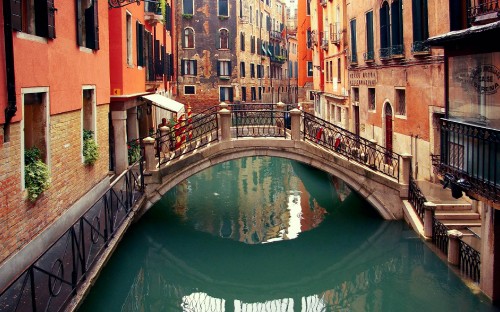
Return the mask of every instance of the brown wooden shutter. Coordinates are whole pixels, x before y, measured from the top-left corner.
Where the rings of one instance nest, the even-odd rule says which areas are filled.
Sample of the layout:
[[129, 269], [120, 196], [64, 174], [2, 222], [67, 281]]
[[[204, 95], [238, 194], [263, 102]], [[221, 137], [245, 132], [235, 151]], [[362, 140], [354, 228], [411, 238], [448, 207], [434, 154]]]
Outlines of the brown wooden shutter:
[[76, 20], [77, 26], [76, 24], [77, 34], [77, 42], [79, 46], [84, 46], [83, 39], [83, 33], [84, 31], [83, 26], [83, 20], [84, 16], [81, 7], [81, 0], [78, 0], [74, 3], [76, 3]]
[[3, 0], [6, 1], [10, 1], [11, 11], [11, 24], [13, 29], [17, 31], [22, 31], [22, 15], [21, 0]]
[[54, 6], [54, 0], [47, 0], [47, 38], [51, 38], [52, 39], [56, 38], [55, 25], [55, 14], [54, 14], [56, 10]]
[[93, 41], [91, 44], [93, 45], [92, 49], [98, 50], [99, 48], [99, 33], [98, 12], [98, 0], [93, 0], [93, 4], [92, 8], [93, 8], [91, 25], [92, 25], [92, 36]]

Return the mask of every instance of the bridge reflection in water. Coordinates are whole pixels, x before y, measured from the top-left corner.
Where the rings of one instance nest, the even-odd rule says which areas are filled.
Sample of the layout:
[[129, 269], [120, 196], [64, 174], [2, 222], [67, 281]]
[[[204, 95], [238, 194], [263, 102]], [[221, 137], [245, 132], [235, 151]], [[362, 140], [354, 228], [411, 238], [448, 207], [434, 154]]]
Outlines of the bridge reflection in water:
[[264, 157], [254, 157], [220, 164], [191, 178], [164, 196], [127, 234], [81, 308], [85, 311], [279, 311], [420, 311], [426, 308], [438, 311], [489, 311], [494, 309], [471, 291], [403, 223], [384, 221], [374, 213], [373, 209], [356, 194], [322, 173], [284, 159]]

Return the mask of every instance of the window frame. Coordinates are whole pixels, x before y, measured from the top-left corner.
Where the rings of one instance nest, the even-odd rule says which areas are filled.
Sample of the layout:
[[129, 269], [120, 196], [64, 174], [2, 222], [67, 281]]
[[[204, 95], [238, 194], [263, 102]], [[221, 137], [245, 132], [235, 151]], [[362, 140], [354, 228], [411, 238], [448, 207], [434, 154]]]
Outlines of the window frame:
[[[394, 100], [395, 105], [394, 110], [394, 115], [399, 118], [405, 119], [407, 118], [407, 114], [406, 95], [406, 88], [404, 87], [395, 87]], [[404, 112], [401, 112], [400, 93], [402, 92], [404, 96]]]
[[183, 31], [182, 42], [183, 49], [194, 49], [195, 47], [195, 32], [193, 28], [191, 27], [185, 27]]
[[[194, 0], [183, 0], [182, 3], [182, 14], [187, 14], [194, 15]], [[186, 12], [186, 3], [190, 3], [189, 2], [191, 3], [191, 10], [190, 12]]]
[[[184, 85], [183, 88], [183, 94], [186, 95], [196, 95], [196, 85]], [[186, 87], [192, 87], [193, 89], [193, 93], [186, 93]]]
[[[234, 90], [232, 86], [230, 85], [219, 85], [219, 101], [224, 102], [234, 102]], [[224, 90], [228, 90], [228, 99], [222, 98], [222, 92], [220, 92], [224, 89]]]
[[[217, 0], [217, 12], [218, 16], [223, 17], [229, 17], [229, 0]], [[221, 12], [221, 2], [225, 2], [225, 12]], [[220, 14], [222, 13], [227, 13], [225, 14]]]

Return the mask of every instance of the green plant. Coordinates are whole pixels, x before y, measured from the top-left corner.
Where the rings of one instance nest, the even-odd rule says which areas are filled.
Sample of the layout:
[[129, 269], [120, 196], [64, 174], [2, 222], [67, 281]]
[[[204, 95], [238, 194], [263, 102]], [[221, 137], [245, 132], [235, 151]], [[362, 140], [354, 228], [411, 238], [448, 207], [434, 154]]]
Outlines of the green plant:
[[182, 14], [182, 17], [186, 19], [190, 19], [193, 18], [193, 14]]
[[93, 131], [91, 130], [85, 130], [84, 128], [83, 133], [83, 151], [84, 163], [87, 165], [93, 165], [97, 160], [99, 156], [98, 147], [93, 136]]
[[230, 17], [227, 16], [218, 16], [219, 20], [226, 20]]
[[41, 160], [41, 153], [39, 149], [35, 147], [25, 150], [25, 183], [28, 194], [28, 199], [33, 202], [38, 198], [38, 196], [48, 188], [50, 184], [50, 179], [48, 166]]
[[133, 141], [129, 142], [128, 147], [128, 157], [129, 165], [133, 164], [134, 163], [141, 158], [141, 147], [138, 141], [136, 140], [137, 141]]

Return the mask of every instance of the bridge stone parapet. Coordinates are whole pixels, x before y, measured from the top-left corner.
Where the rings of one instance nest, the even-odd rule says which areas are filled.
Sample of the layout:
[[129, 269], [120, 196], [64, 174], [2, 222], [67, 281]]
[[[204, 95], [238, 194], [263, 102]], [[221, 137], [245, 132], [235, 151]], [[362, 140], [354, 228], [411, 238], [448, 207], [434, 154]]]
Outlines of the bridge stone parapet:
[[396, 179], [375, 171], [364, 165], [350, 160], [343, 156], [333, 152], [309, 141], [293, 140], [282, 138], [248, 138], [226, 139], [213, 142], [188, 154], [182, 156], [167, 163], [160, 168], [151, 171], [147, 179], [147, 189], [148, 203], [144, 206], [143, 213], [156, 203], [168, 191], [176, 185], [193, 175], [217, 164], [244, 157], [263, 156], [279, 157], [301, 162], [324, 171], [343, 180], [355, 191], [362, 195], [379, 213], [384, 219], [395, 220], [403, 218], [403, 204], [402, 199], [406, 198], [408, 193], [408, 184], [400, 183]]

